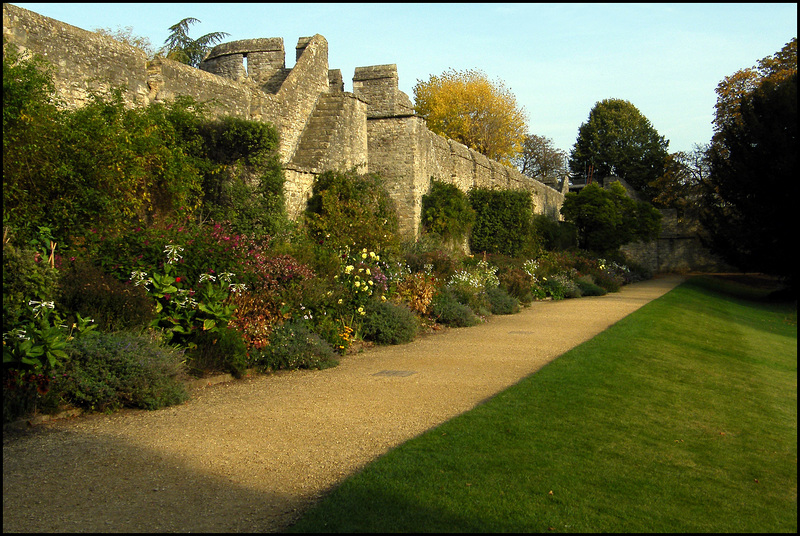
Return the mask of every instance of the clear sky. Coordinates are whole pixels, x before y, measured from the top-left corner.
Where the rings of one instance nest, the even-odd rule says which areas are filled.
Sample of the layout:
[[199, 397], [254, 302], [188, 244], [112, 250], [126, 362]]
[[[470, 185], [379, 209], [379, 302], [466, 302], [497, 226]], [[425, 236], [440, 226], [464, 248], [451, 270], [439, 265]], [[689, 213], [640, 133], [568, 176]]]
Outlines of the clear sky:
[[217, 30], [231, 34], [225, 41], [267, 37], [283, 37], [287, 68], [294, 64], [297, 38], [321, 33], [329, 43], [329, 68], [341, 69], [347, 91], [351, 91], [355, 67], [384, 64], [397, 64], [400, 88], [413, 99], [414, 84], [450, 69], [481, 69], [492, 80], [502, 80], [528, 114], [530, 133], [552, 138], [555, 146], [569, 152], [594, 103], [607, 98], [627, 99], [670, 141], [669, 151], [686, 151], [710, 141], [717, 84], [728, 75], [780, 50], [788, 41], [797, 36], [797, 3], [567, 4], [468, 3], [352, 4], [190, 3], [185, 4], [15, 3], [15, 5], [87, 30], [132, 28], [134, 34], [148, 38], [156, 49], [163, 44], [172, 25], [189, 16], [201, 20], [189, 30], [193, 39]]

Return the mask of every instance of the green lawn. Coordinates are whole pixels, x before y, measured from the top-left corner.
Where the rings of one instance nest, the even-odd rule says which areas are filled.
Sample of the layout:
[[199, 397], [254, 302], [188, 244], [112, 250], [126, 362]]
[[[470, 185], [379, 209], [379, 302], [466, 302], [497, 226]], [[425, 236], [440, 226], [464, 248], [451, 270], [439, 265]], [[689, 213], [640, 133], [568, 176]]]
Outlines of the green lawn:
[[301, 532], [797, 532], [797, 346], [796, 307], [754, 300], [737, 285], [723, 284], [709, 278], [694, 278], [484, 404], [400, 446], [345, 482], [289, 530]]

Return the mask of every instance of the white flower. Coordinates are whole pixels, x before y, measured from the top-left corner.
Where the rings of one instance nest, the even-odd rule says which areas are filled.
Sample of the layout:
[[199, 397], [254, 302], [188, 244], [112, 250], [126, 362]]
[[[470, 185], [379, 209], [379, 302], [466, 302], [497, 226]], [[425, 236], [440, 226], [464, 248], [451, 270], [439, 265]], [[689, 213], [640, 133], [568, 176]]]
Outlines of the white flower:
[[247, 290], [247, 286], [244, 284], [234, 284], [230, 283], [229, 286], [230, 291], [233, 293], [243, 292]]
[[210, 274], [201, 274], [199, 278], [199, 282], [202, 283], [206, 281], [212, 281], [212, 282], [216, 280], [216, 277]]
[[184, 250], [182, 246], [170, 244], [166, 244], [164, 251], [167, 255], [167, 263], [172, 264], [170, 263], [176, 262], [183, 257], [178, 254]]

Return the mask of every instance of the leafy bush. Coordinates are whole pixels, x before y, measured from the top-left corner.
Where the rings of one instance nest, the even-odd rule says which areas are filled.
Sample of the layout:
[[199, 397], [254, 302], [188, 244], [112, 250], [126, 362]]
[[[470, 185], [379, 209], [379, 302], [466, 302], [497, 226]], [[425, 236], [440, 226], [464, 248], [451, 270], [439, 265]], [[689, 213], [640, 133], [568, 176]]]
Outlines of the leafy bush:
[[468, 194], [469, 201], [476, 214], [476, 220], [470, 236], [469, 244], [472, 252], [500, 253], [511, 256], [519, 254], [531, 239], [532, 231], [533, 204], [530, 192], [515, 190], [494, 190], [486, 188], [473, 188]]
[[521, 268], [513, 267], [500, 271], [498, 275], [500, 287], [506, 291], [509, 295], [515, 298], [522, 303], [530, 303], [533, 299], [532, 286], [533, 282], [531, 276]]
[[474, 263], [464, 261], [465, 268], [458, 271], [447, 281], [447, 286], [452, 289], [454, 294], [460, 303], [468, 306], [476, 313], [483, 316], [490, 314], [491, 305], [486, 294], [487, 289], [499, 287], [499, 280], [497, 276], [497, 269], [486, 260], [482, 259]]
[[338, 364], [332, 347], [318, 335], [310, 330], [307, 324], [301, 320], [295, 320], [281, 325], [273, 330], [268, 344], [260, 353], [255, 362], [255, 366], [263, 371], [271, 371], [285, 369], [322, 369], [331, 367]]
[[581, 248], [603, 254], [615, 251], [622, 245], [637, 240], [650, 240], [659, 236], [662, 214], [647, 202], [634, 200], [628, 196], [624, 187], [617, 181], [612, 183], [610, 189], [604, 189], [595, 183], [590, 184], [577, 193], [567, 193], [561, 212], [566, 220], [574, 224], [578, 232], [579, 244]]
[[223, 328], [213, 331], [199, 331], [194, 338], [196, 347], [187, 351], [187, 366], [192, 375], [201, 376], [216, 372], [228, 372], [236, 378], [240, 378], [246, 370], [248, 363], [248, 349], [241, 333], [234, 329], [228, 328]]
[[428, 313], [437, 288], [436, 284], [437, 280], [434, 276], [420, 272], [406, 275], [396, 286], [396, 297], [414, 311], [422, 315], [424, 315]]
[[567, 275], [561, 274], [555, 274], [541, 280], [541, 286], [544, 290], [546, 294], [554, 300], [559, 300], [567, 298], [578, 298], [582, 296], [579, 287]]
[[387, 302], [373, 301], [366, 306], [366, 313], [362, 327], [362, 337], [366, 340], [374, 341], [380, 344], [400, 344], [411, 342], [416, 336], [419, 329], [419, 321], [412, 311], [406, 307]]
[[519, 312], [519, 301], [515, 298], [509, 295], [506, 291], [498, 287], [490, 288], [486, 291], [490, 306], [491, 314], [502, 315], [514, 314]]
[[219, 120], [202, 124], [198, 129], [205, 142], [205, 155], [214, 165], [209, 165], [203, 179], [204, 202], [211, 218], [218, 221], [228, 221], [233, 233], [260, 236], [273, 236], [284, 228], [286, 221], [284, 193], [284, 176], [277, 152], [278, 134], [274, 126], [258, 121], [251, 121], [233, 117], [225, 117]]
[[446, 287], [441, 289], [434, 297], [431, 309], [431, 314], [435, 319], [439, 323], [455, 327], [467, 327], [477, 325], [480, 321], [471, 308], [459, 302], [454, 291]]
[[69, 341], [66, 350], [68, 358], [65, 362], [63, 378], [53, 386], [62, 392], [65, 399], [80, 407], [99, 411], [114, 410], [122, 407], [156, 409], [181, 403], [189, 398], [182, 380], [186, 377], [182, 362], [184, 357], [182, 352], [150, 336], [123, 332], [113, 333], [97, 333]]
[[540, 238], [542, 247], [547, 250], [566, 250], [577, 246], [577, 231], [575, 227], [571, 222], [557, 221], [545, 215], [540, 214], [533, 217], [533, 228]]
[[425, 234], [412, 244], [406, 246], [403, 255], [403, 259], [411, 272], [421, 272], [430, 273], [440, 280], [447, 281], [458, 269], [460, 264], [459, 255], [450, 251], [438, 235]]
[[575, 283], [578, 287], [582, 296], [601, 296], [607, 294], [607, 291], [603, 288], [595, 284], [594, 284], [592, 276], [583, 276], [576, 279]]
[[430, 192], [422, 196], [422, 205], [421, 224], [425, 232], [437, 234], [453, 247], [459, 245], [468, 237], [475, 222], [475, 212], [472, 208], [466, 195], [455, 185], [432, 179]]
[[395, 206], [380, 176], [376, 174], [358, 174], [355, 169], [345, 172], [326, 171], [317, 176], [314, 182], [312, 195], [308, 201], [305, 216], [308, 232], [314, 240], [328, 248], [339, 251], [347, 247], [353, 250], [368, 249], [382, 254], [399, 249], [398, 220]]
[[60, 272], [60, 295], [58, 301], [65, 311], [94, 319], [100, 331], [116, 331], [141, 329], [147, 326], [155, 317], [155, 308], [152, 300], [143, 288], [121, 282], [85, 260], [76, 260]]
[[7, 333], [25, 323], [31, 320], [29, 301], [36, 300], [42, 302], [54, 301], [58, 291], [58, 273], [48, 263], [41, 253], [35, 250], [18, 248], [7, 242], [3, 244], [3, 333]]

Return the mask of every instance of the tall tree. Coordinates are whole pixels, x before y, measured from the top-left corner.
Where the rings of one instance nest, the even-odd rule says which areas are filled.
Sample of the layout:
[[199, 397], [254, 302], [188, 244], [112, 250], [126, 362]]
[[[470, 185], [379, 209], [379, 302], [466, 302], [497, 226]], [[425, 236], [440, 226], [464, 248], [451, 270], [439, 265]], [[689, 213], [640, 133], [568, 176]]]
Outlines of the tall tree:
[[779, 82], [788, 78], [797, 71], [797, 39], [793, 38], [776, 54], [760, 59], [756, 66], [739, 70], [723, 79], [716, 88], [717, 100], [715, 107], [715, 117], [713, 123], [716, 138], [724, 127], [740, 120], [740, 107], [742, 100], [752, 94], [764, 80], [770, 79], [774, 82]]
[[525, 136], [521, 152], [511, 162], [524, 174], [531, 177], [539, 177], [556, 176], [566, 171], [566, 153], [554, 146], [552, 139], [542, 136], [529, 134]]
[[710, 232], [712, 248], [730, 263], [746, 271], [761, 271], [787, 277], [796, 291], [796, 204], [798, 189], [796, 177], [797, 166], [797, 71], [784, 80], [764, 79], [754, 91], [742, 98], [734, 121], [725, 121], [717, 133], [709, 153], [711, 172], [705, 191], [703, 222]]
[[193, 39], [188, 35], [189, 27], [194, 24], [201, 22], [197, 19], [189, 17], [182, 20], [169, 28], [171, 32], [169, 36], [166, 40], [162, 53], [168, 58], [197, 68], [212, 46], [228, 36], [229, 34], [225, 32], [214, 32], [204, 35], [197, 39]]
[[501, 81], [491, 82], [481, 70], [456, 71], [451, 69], [439, 76], [431, 76], [427, 82], [418, 80], [414, 88], [415, 111], [426, 120], [428, 126], [433, 132], [453, 139], [491, 158], [507, 163], [521, 150], [526, 128], [526, 111], [517, 104], [515, 96]]
[[660, 232], [662, 214], [645, 201], [637, 201], [629, 197], [625, 189], [619, 182], [615, 180], [607, 190], [595, 183], [589, 184], [578, 193], [567, 193], [561, 211], [565, 220], [574, 224], [578, 232], [579, 247], [603, 255], [616, 251], [621, 246], [634, 240], [650, 240], [656, 238]]
[[650, 187], [657, 193], [652, 202], [659, 207], [676, 209], [681, 216], [697, 207], [703, 184], [707, 181], [709, 176], [708, 145], [702, 146], [696, 144], [691, 152], [680, 151], [669, 155], [665, 162], [665, 170], [662, 176], [650, 183]]
[[650, 191], [648, 184], [663, 175], [665, 161], [669, 142], [657, 132], [648, 119], [632, 104], [625, 100], [611, 98], [598, 102], [590, 112], [588, 120], [580, 126], [578, 136], [570, 155], [569, 167], [574, 177], [587, 177], [591, 171], [594, 178], [601, 180], [610, 175], [619, 176], [648, 199], [652, 199], [654, 192]]

